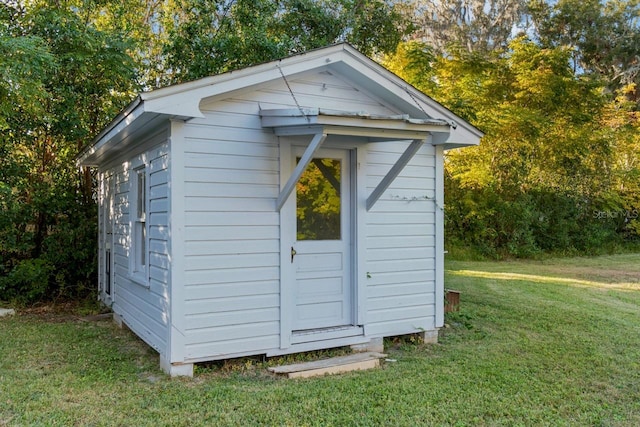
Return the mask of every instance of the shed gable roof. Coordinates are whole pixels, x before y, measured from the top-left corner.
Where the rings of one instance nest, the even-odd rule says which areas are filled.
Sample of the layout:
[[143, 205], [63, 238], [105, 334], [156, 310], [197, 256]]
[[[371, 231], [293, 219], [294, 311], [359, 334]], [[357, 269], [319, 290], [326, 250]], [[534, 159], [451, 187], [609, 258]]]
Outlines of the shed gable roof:
[[443, 121], [449, 124], [449, 139], [444, 143], [445, 149], [478, 144], [484, 134], [446, 108], [347, 44], [338, 44], [272, 62], [159, 89], [141, 94], [108, 125], [78, 157], [78, 163], [87, 166], [100, 165], [102, 157], [109, 153], [123, 151], [136, 140], [135, 136], [170, 119], [187, 120], [204, 116], [200, 109], [201, 103], [230, 93], [323, 67], [358, 82], [359, 86], [373, 94], [388, 105], [414, 119]]

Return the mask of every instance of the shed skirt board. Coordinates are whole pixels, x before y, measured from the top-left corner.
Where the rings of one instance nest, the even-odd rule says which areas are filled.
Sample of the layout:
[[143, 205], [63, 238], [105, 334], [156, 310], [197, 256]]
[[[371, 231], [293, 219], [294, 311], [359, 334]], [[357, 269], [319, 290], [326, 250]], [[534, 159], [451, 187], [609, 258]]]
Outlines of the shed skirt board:
[[320, 350], [349, 346], [366, 345], [370, 343], [372, 338], [361, 335], [342, 338], [337, 338], [322, 340], [316, 340], [307, 342], [292, 344], [286, 348], [282, 348], [278, 349], [274, 348], [265, 352], [266, 356], [271, 357]]

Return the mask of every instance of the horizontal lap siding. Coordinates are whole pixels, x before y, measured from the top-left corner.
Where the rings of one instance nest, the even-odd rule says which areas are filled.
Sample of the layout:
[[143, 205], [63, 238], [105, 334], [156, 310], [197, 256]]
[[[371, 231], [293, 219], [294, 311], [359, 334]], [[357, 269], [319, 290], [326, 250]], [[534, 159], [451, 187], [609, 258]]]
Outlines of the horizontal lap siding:
[[[366, 229], [366, 266], [368, 275], [366, 294], [366, 334], [372, 336], [385, 336], [412, 332], [423, 329], [433, 329], [435, 318], [435, 220], [435, 160], [433, 147], [424, 145], [367, 214]], [[367, 193], [370, 194], [406, 148], [408, 142], [369, 143], [367, 157]]]
[[152, 347], [161, 353], [165, 351], [168, 332], [167, 325], [169, 285], [169, 241], [168, 178], [169, 158], [166, 132], [162, 132], [151, 137], [144, 145], [153, 147], [141, 154], [146, 162], [148, 173], [148, 208], [147, 223], [148, 227], [149, 281], [148, 286], [143, 286], [131, 280], [129, 264], [131, 233], [129, 213], [129, 158], [114, 169], [115, 186], [114, 209], [116, 219], [114, 229], [114, 261], [115, 287], [114, 312], [120, 315], [129, 327]]
[[188, 359], [215, 358], [234, 353], [262, 352], [279, 346], [279, 216], [275, 209], [275, 200], [279, 191], [279, 151], [277, 141], [271, 132], [261, 127], [257, 103], [250, 107], [246, 103], [227, 101], [208, 108], [205, 119], [196, 120], [185, 127], [184, 181], [185, 231], [185, 299], [184, 303], [186, 348], [184, 356]]
[[325, 71], [314, 71], [298, 76], [286, 76], [287, 81], [281, 80], [272, 83], [260, 90], [255, 90], [244, 92], [235, 96], [235, 100], [241, 102], [227, 107], [227, 111], [240, 111], [244, 107], [254, 105], [258, 102], [261, 109], [295, 108], [316, 108], [330, 110], [357, 112], [365, 111], [371, 114], [387, 115], [400, 113], [384, 105], [378, 100], [358, 88], [357, 82], [353, 82], [342, 76]]
[[304, 75], [287, 77], [288, 83], [295, 94], [295, 101], [283, 79], [259, 88], [236, 93], [230, 99], [216, 100], [201, 105], [205, 118], [191, 120], [185, 127], [185, 174], [184, 191], [185, 221], [185, 318], [186, 359], [220, 358], [239, 353], [262, 353], [280, 347], [280, 283], [279, 262], [280, 216], [275, 207], [280, 185], [279, 144], [271, 129], [261, 128], [260, 109], [297, 108], [296, 102], [302, 107], [362, 111], [379, 114], [395, 114], [339, 76], [315, 71]]
[[149, 287], [147, 297], [154, 305], [153, 317], [156, 323], [163, 326], [162, 334], [165, 341], [168, 334], [166, 322], [168, 317], [169, 303], [168, 299], [170, 282], [170, 271], [169, 210], [169, 161], [168, 144], [166, 143], [161, 146], [148, 152], [149, 172], [149, 214], [148, 223], [149, 245], [148, 249], [149, 253]]

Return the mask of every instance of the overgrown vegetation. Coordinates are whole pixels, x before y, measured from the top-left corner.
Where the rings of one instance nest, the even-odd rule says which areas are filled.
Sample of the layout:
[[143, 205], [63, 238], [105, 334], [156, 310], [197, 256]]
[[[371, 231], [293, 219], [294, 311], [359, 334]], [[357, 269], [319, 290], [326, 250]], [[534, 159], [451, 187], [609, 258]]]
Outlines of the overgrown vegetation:
[[391, 52], [410, 28], [410, 22], [395, 8], [380, 0], [352, 1], [229, 0], [223, 1], [182, 0], [178, 1], [61, 1], [20, 0], [0, 3], [0, 70], [4, 78], [0, 83], [0, 299], [25, 304], [58, 298], [83, 298], [95, 292], [97, 225], [94, 182], [91, 170], [78, 170], [73, 159], [139, 91], [228, 71], [343, 40], [348, 40], [366, 53]]
[[386, 63], [390, 68], [486, 132], [480, 146], [450, 152], [447, 156], [445, 188], [446, 202], [446, 234], [449, 246], [467, 246], [488, 257], [530, 257], [542, 253], [587, 254], [605, 251], [638, 241], [640, 228], [640, 212], [637, 157], [640, 149], [640, 124], [638, 120], [635, 84], [616, 87], [614, 97], [607, 91], [605, 78], [595, 75], [579, 75], [572, 68], [572, 51], [565, 46], [545, 47], [521, 36], [512, 40], [507, 50], [480, 54], [457, 49], [447, 57], [437, 56], [429, 46], [419, 42], [404, 43]]
[[313, 379], [289, 380], [270, 376], [265, 368], [276, 360], [249, 359], [199, 366], [193, 379], [170, 379], [159, 371], [157, 355], [132, 334], [118, 329], [109, 321], [84, 321], [66, 315], [24, 313], [0, 320], [0, 425], [142, 425], [294, 425], [298, 426], [351, 425], [586, 425], [628, 426], [640, 424], [640, 256], [636, 254], [589, 258], [568, 258], [557, 261], [477, 262], [448, 262], [447, 267], [447, 286], [462, 291], [461, 310], [448, 316], [438, 345], [426, 345], [408, 340], [389, 340], [386, 350], [392, 360], [381, 369]]
[[637, 1], [562, 0], [555, 2], [519, 0], [136, 0], [130, 1], [100, 0], [16, 0], [0, 2], [0, 205], [0, 298], [25, 304], [58, 298], [82, 298], [94, 290], [96, 266], [96, 210], [92, 172], [75, 168], [75, 155], [140, 91], [240, 68], [342, 41], [350, 42], [487, 133], [480, 147], [450, 152], [446, 165], [446, 210], [448, 247], [452, 253], [470, 252], [486, 257], [527, 257], [549, 252], [568, 254], [603, 252], [638, 241], [640, 230], [640, 125], [638, 113], [640, 6]]
[[93, 198], [91, 171], [77, 171], [74, 160], [77, 153], [130, 98], [136, 86], [133, 60], [126, 52], [128, 45], [120, 33], [100, 31], [88, 24], [82, 10], [74, 10], [70, 6], [57, 8], [31, 1], [25, 5], [6, 3], [0, 4], [0, 68], [4, 77], [0, 85], [0, 299], [14, 299], [21, 303], [29, 303], [43, 299], [84, 297], [94, 286], [97, 228], [97, 212]]

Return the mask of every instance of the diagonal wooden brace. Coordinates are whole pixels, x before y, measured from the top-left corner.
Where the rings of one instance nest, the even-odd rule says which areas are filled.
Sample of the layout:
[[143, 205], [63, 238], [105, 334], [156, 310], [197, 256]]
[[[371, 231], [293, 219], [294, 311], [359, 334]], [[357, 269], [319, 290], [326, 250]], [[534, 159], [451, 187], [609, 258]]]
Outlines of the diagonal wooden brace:
[[291, 175], [278, 196], [276, 203], [276, 210], [280, 211], [298, 182], [306, 168], [313, 158], [314, 155], [327, 137], [327, 133], [316, 133], [309, 145], [306, 149]]
[[366, 206], [366, 210], [369, 211], [389, 186], [401, 172], [422, 146], [425, 142], [425, 140], [420, 140], [416, 139], [411, 142], [405, 151], [380, 182], [376, 188], [372, 192], [367, 199]]

